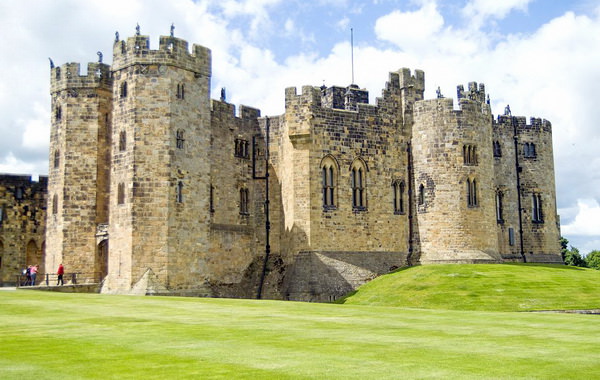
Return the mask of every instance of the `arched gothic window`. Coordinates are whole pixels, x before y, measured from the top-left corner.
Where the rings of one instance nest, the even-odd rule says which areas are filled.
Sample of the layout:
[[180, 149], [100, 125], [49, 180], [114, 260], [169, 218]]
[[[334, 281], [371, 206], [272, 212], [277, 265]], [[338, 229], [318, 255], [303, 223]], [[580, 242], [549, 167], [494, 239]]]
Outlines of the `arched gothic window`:
[[335, 208], [336, 204], [336, 188], [338, 167], [335, 159], [330, 156], [328, 156], [323, 159], [321, 164], [322, 184], [323, 209], [331, 209]]
[[404, 193], [405, 189], [405, 185], [404, 181], [399, 180], [395, 180], [392, 185], [394, 213], [397, 214], [404, 214], [404, 200], [405, 196]]
[[354, 210], [358, 211], [362, 211], [366, 210], [366, 167], [363, 161], [357, 158], [352, 165], [351, 170], [352, 205]]
[[477, 163], [477, 156], [476, 147], [472, 145], [464, 145], [463, 148], [463, 161], [465, 165], [476, 165]]

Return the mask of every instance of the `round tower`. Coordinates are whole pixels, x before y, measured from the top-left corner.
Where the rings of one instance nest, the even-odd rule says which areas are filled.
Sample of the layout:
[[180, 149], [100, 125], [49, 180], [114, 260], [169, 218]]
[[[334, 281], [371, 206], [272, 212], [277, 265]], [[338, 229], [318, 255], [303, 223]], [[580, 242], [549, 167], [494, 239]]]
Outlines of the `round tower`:
[[103, 276], [106, 266], [103, 258], [97, 255], [95, 236], [98, 224], [107, 223], [107, 208], [106, 199], [108, 179], [108, 158], [111, 105], [112, 95], [112, 81], [108, 64], [98, 63], [88, 63], [87, 74], [80, 74], [80, 63], [68, 63], [58, 67], [51, 67], [51, 124], [46, 241], [46, 269], [52, 274], [61, 262], [65, 265], [67, 272], [81, 273], [88, 281], [91, 275], [97, 281]]
[[414, 235], [420, 242], [420, 263], [448, 263], [501, 262], [494, 233], [495, 229], [493, 178], [494, 172], [492, 153], [492, 117], [489, 105], [485, 103], [485, 92], [482, 84], [478, 89], [476, 83], [471, 83], [467, 94], [459, 88], [459, 110], [453, 110], [453, 99], [441, 98], [416, 102], [414, 112], [413, 141], [413, 158], [415, 217]]
[[149, 38], [138, 33], [126, 40], [115, 39], [113, 51], [113, 116], [109, 230], [109, 275], [102, 291], [111, 292], [127, 292], [151, 269], [160, 288], [193, 292], [194, 285], [203, 284], [203, 274], [198, 255], [208, 238], [210, 167], [208, 154], [210, 145], [210, 50], [194, 44], [191, 54], [186, 41], [170, 36], [161, 36], [158, 50], [151, 50]]

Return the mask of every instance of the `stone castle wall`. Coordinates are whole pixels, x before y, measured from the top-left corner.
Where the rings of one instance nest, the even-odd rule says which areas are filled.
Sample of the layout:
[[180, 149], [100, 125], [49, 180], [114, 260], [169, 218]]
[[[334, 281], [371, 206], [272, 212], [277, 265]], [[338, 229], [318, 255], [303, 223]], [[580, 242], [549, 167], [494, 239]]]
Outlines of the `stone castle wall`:
[[[284, 115], [261, 118], [259, 110], [241, 105], [238, 114], [225, 98], [210, 101], [211, 51], [195, 44], [189, 52], [187, 42], [172, 36], [160, 38], [159, 48], [151, 50], [148, 36], [137, 35], [114, 43], [112, 67], [90, 63], [87, 74], [52, 80], [53, 108], [63, 106], [61, 118], [53, 122], [49, 198], [57, 197], [56, 212], [48, 216], [48, 259], [51, 266], [66, 258], [104, 274], [103, 292], [121, 293], [256, 297], [261, 282], [263, 297], [316, 301], [333, 300], [376, 276], [402, 266], [421, 263], [522, 261], [520, 226], [527, 261], [560, 262], [549, 123], [536, 120], [529, 126], [515, 117], [519, 143], [535, 143], [538, 156], [528, 157], [510, 147], [514, 137], [504, 118], [494, 122], [482, 85], [471, 82], [466, 90], [460, 86], [457, 111], [451, 99], [424, 100], [424, 72], [402, 69], [392, 73], [375, 105], [368, 104], [368, 92], [353, 84], [347, 87], [286, 89]], [[532, 221], [526, 203], [534, 194], [542, 205], [544, 219]], [[515, 159], [520, 159], [522, 216], [519, 220]], [[266, 198], [266, 142], [269, 141], [269, 203]], [[497, 218], [497, 192], [503, 193], [502, 221]], [[60, 70], [78, 74], [78, 64], [66, 64]], [[492, 148], [497, 141], [505, 154], [497, 156]], [[269, 227], [269, 257], [264, 270]], [[53, 169], [53, 155], [58, 151], [58, 166]], [[76, 246], [75, 236], [83, 236]]]
[[[23, 269], [30, 265], [40, 265], [38, 281], [42, 281], [43, 275], [47, 271], [44, 263], [47, 190], [47, 177], [41, 175], [38, 182], [32, 181], [30, 176], [0, 174], [0, 286], [14, 286], [17, 282], [17, 277]], [[48, 268], [50, 274], [57, 268]]]

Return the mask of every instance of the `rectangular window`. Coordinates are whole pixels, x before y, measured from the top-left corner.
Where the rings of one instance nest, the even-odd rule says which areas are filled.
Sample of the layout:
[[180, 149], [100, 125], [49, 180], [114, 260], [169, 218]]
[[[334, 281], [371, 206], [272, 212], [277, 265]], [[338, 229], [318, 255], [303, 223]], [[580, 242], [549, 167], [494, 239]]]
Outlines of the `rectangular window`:
[[514, 246], [515, 244], [515, 237], [514, 230], [511, 226], [508, 230], [509, 236], [509, 244], [510, 246]]
[[244, 158], [248, 159], [249, 157], [249, 141], [241, 139], [235, 139], [235, 148], [234, 152], [235, 157]]

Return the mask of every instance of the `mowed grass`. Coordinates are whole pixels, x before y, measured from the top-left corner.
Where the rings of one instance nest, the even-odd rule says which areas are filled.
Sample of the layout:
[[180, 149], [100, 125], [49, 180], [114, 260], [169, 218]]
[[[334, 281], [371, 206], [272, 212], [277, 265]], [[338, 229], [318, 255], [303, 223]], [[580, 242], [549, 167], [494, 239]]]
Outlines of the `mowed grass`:
[[390, 307], [245, 300], [155, 297], [113, 296], [93, 294], [71, 294], [18, 290], [0, 292], [0, 379], [7, 379], [294, 379], [362, 379], [449, 378], [471, 379], [528, 378], [592, 379], [600, 377], [600, 317], [591, 315], [433, 310]]
[[356, 293], [338, 301], [347, 304], [375, 305], [458, 310], [505, 311], [561, 310], [586, 309], [600, 309], [600, 271], [591, 269], [557, 265], [521, 264], [476, 264], [472, 265], [429, 265], [412, 267], [379, 277], [359, 288]]

